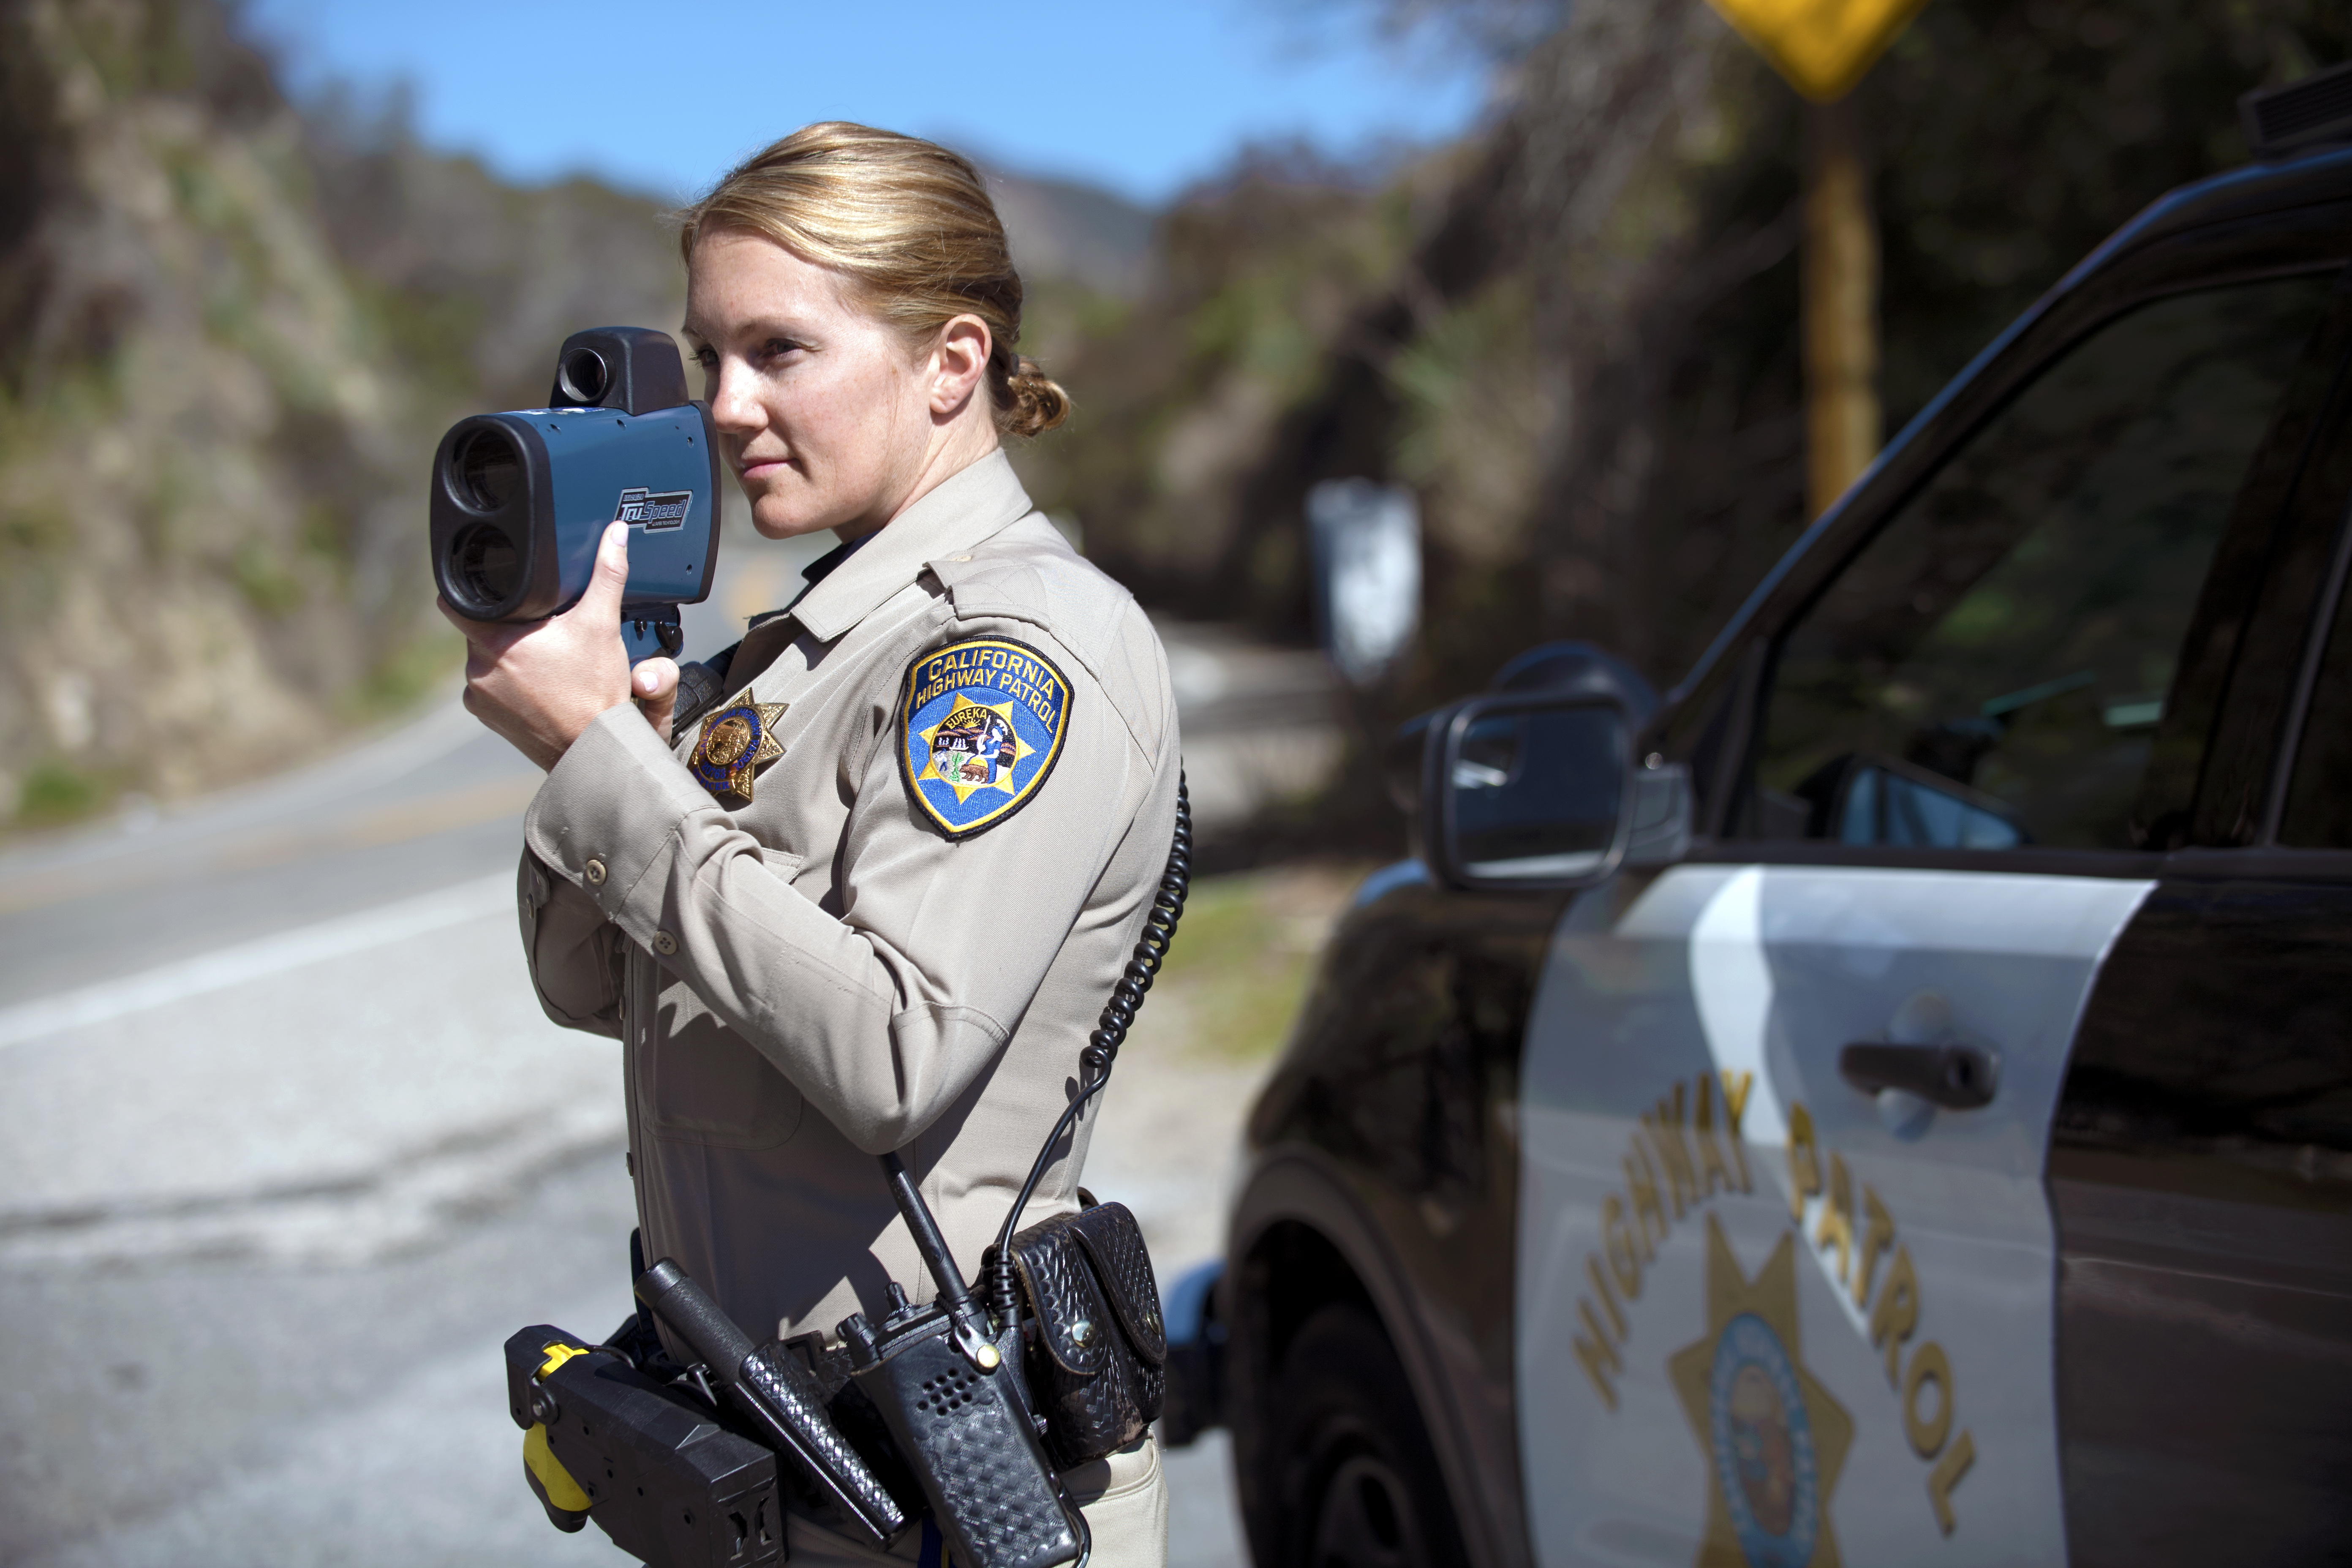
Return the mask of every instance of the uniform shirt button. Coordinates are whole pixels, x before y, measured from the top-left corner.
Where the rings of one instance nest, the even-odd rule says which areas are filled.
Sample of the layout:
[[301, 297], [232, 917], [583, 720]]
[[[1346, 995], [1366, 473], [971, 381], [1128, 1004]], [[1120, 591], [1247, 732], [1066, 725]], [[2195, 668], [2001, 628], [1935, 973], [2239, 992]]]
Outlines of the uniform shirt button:
[[607, 879], [607, 866], [599, 858], [591, 858], [584, 863], [583, 873], [586, 881], [593, 886], [602, 886]]
[[665, 957], [673, 955], [677, 952], [678, 944], [676, 936], [665, 930], [657, 930], [653, 940], [653, 945], [656, 952]]

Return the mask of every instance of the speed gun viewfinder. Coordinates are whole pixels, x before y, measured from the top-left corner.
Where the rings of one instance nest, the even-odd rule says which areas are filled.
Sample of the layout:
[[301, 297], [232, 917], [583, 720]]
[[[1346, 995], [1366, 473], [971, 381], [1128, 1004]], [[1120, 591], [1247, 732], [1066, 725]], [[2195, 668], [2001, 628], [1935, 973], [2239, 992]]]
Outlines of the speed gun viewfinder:
[[475, 415], [457, 422], [442, 438], [435, 458], [430, 503], [430, 540], [436, 588], [457, 613], [482, 623], [534, 621], [570, 609], [587, 590], [603, 532], [615, 521], [629, 524], [629, 569], [620, 627], [633, 660], [679, 647], [678, 605], [703, 601], [710, 589], [717, 556], [719, 462], [714, 426], [707, 405], [688, 399], [680, 352], [667, 333], [644, 328], [607, 327], [575, 332], [563, 343], [547, 407]]

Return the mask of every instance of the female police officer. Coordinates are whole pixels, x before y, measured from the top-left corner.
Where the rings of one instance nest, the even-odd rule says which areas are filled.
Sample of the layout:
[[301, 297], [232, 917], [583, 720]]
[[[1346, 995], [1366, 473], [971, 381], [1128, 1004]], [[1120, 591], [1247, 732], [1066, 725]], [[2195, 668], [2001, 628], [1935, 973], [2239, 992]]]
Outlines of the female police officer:
[[[551, 1018], [625, 1041], [631, 1160], [646, 1258], [673, 1257], [743, 1325], [788, 1336], [886, 1309], [885, 1281], [931, 1293], [873, 1156], [902, 1152], [969, 1275], [1076, 1081], [1078, 1054], [1140, 931], [1172, 832], [1180, 756], [1162, 648], [1131, 596], [1079, 557], [1029, 501], [998, 443], [1060, 422], [1064, 394], [1015, 350], [1023, 293], [992, 204], [970, 163], [934, 144], [850, 124], [814, 124], [752, 157], [684, 216], [687, 323], [726, 456], [768, 538], [832, 530], [842, 542], [788, 613], [759, 622], [736, 650], [717, 704], [672, 735], [675, 666], [626, 667], [615, 630], [627, 530], [607, 531], [593, 587], [572, 612], [520, 629], [456, 620], [470, 640], [467, 705], [550, 772], [527, 816], [520, 918], [531, 974]], [[1105, 1568], [1164, 1558], [1165, 1491], [1150, 1441], [1072, 1476]], [[794, 1519], [787, 1544], [796, 1562], [865, 1561], [870, 1553], [808, 1520]], [[1092, 1112], [1026, 1217], [1073, 1207]]]

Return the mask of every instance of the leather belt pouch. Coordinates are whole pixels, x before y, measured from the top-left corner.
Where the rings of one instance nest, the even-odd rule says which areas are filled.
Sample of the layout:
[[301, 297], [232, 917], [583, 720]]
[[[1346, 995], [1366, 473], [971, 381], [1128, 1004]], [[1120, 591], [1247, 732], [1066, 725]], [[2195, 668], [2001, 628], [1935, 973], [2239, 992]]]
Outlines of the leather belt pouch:
[[1024, 1358], [1034, 1405], [1045, 1421], [1045, 1444], [1056, 1468], [1065, 1470], [1102, 1458], [1139, 1439], [1160, 1412], [1165, 1383], [1166, 1340], [1154, 1274], [1139, 1226], [1125, 1205], [1090, 1203], [1079, 1212], [1044, 1221], [1013, 1237], [1012, 1250], [1032, 1328]]

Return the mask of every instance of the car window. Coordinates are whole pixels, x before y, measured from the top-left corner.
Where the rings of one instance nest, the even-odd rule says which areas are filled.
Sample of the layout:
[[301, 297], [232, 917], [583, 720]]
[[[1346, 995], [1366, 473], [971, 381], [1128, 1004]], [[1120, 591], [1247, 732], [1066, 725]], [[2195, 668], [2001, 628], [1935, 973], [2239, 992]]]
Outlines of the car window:
[[2303, 728], [2278, 834], [2280, 843], [2297, 847], [2352, 849], [2352, 617], [2340, 604], [2322, 657]]
[[1786, 637], [1776, 660], [1748, 824], [1755, 836], [1942, 848], [2131, 847], [2129, 816], [2200, 590], [2244, 476], [2334, 282], [2314, 275], [2162, 299], [2114, 321], [2064, 355], [1969, 439], [1852, 561]]

